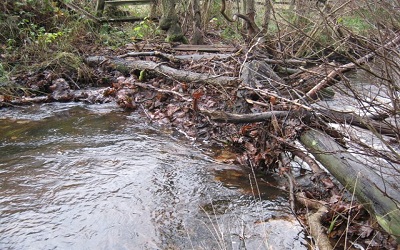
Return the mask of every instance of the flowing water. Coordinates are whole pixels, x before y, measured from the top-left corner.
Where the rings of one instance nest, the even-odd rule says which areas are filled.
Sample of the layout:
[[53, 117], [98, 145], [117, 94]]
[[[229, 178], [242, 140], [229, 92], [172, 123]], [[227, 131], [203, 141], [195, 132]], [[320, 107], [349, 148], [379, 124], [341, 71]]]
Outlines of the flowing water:
[[102, 105], [65, 104], [37, 105], [26, 107], [0, 109], [0, 249], [303, 249], [307, 249], [305, 236], [299, 224], [290, 214], [286, 195], [259, 178], [256, 183], [252, 174], [230, 165], [219, 164], [186, 141], [179, 141], [167, 133], [147, 124], [139, 117], [122, 111], [112, 104]]

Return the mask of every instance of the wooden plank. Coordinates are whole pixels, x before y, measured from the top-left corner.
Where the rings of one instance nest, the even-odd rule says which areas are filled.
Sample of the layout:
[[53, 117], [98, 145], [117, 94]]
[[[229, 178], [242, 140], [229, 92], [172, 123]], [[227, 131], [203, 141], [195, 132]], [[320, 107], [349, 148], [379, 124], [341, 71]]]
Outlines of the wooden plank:
[[220, 53], [229, 52], [236, 52], [238, 49], [232, 46], [226, 45], [187, 45], [185, 44], [172, 46], [172, 45], [168, 43], [156, 44], [155, 45], [151, 44], [139, 44], [141, 43], [133, 45], [129, 44], [127, 45], [127, 49], [138, 50], [161, 50], [165, 49], [169, 50], [182, 51], [204, 52], [217, 52], [215, 53], [222, 52]]
[[125, 5], [142, 5], [153, 4], [153, 0], [111, 0], [109, 1], [105, 1], [105, 4], [110, 5], [116, 6]]
[[180, 44], [182, 45], [178, 45], [171, 48], [178, 51], [189, 51], [208, 52], [232, 52], [237, 51], [237, 48], [233, 47], [234, 46], [222, 45], [192, 45]]
[[[133, 22], [142, 21], [146, 19], [150, 19], [147, 17], [121, 17], [119, 18], [102, 18], [101, 17], [100, 22], [104, 23], [105, 22]], [[151, 20], [157, 21], [159, 19], [157, 18], [152, 18]]]

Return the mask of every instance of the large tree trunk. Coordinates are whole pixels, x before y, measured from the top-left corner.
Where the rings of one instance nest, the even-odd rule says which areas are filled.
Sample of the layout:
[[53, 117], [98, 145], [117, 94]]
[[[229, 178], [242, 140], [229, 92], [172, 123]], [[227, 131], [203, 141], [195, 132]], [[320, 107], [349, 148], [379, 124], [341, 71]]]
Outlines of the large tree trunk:
[[163, 0], [161, 1], [162, 5], [163, 14], [159, 24], [160, 28], [167, 31], [167, 36], [166, 41], [169, 42], [182, 42], [186, 43], [186, 41], [179, 23], [179, 19], [175, 8], [176, 4], [176, 0]]
[[354, 193], [358, 200], [377, 220], [384, 230], [391, 234], [400, 242], [400, 191], [398, 187], [398, 183], [391, 183], [383, 176], [378, 175], [374, 170], [370, 169], [358, 159], [336, 143], [335, 140], [327, 135], [315, 130], [307, 130], [301, 134], [300, 140], [305, 146], [314, 156], [339, 182], [343, 184], [350, 193]]
[[269, 24], [271, 19], [272, 8], [273, 8], [272, 0], [265, 0], [265, 4], [264, 18], [262, 28], [263, 33], [267, 34]]
[[192, 0], [192, 4], [193, 22], [193, 35], [191, 40], [191, 44], [199, 45], [204, 43], [203, 38], [202, 25], [200, 9], [200, 0]]
[[157, 8], [159, 4], [159, 0], [153, 0], [153, 4], [151, 5], [149, 17], [151, 18], [149, 19], [155, 19], [157, 16]]
[[256, 13], [255, 8], [255, 1], [253, 0], [246, 0], [245, 11], [245, 15], [248, 19], [245, 24], [245, 27], [244, 27], [247, 32], [247, 35], [249, 39], [251, 39], [256, 36], [259, 31], [259, 30], [255, 23], [255, 17]]

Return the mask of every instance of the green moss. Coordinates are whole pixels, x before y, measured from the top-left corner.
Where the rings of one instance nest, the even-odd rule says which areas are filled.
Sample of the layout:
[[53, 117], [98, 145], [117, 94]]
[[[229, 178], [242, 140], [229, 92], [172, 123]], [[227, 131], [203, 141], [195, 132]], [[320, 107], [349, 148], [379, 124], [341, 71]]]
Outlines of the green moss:
[[162, 30], [165, 30], [166, 31], [171, 27], [173, 23], [177, 21], [174, 17], [172, 18], [168, 18], [164, 17], [160, 20], [159, 24], [159, 28]]
[[223, 29], [221, 33], [221, 37], [225, 40], [229, 41], [236, 40], [240, 40], [242, 38], [240, 34], [230, 26], [229, 26], [224, 29]]
[[368, 32], [372, 27], [372, 25], [364, 18], [360, 16], [356, 15], [354, 16], [348, 16], [342, 17], [338, 19], [338, 23], [341, 24], [347, 28], [351, 30], [357, 34], [364, 34]]
[[118, 71], [126, 75], [131, 74], [129, 73], [133, 70], [128, 66], [122, 65], [116, 65], [115, 67], [117, 71]]
[[178, 23], [174, 23], [176, 24], [170, 25], [172, 26], [168, 29], [166, 41], [169, 42], [176, 42], [189, 43], [182, 32], [181, 28]]

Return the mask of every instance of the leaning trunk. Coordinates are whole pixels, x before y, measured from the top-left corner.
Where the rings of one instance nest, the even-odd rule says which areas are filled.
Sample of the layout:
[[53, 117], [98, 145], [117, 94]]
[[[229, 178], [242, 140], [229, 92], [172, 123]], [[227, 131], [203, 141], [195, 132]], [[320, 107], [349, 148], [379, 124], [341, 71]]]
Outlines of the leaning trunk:
[[354, 194], [358, 200], [377, 220], [384, 230], [391, 234], [400, 242], [400, 193], [396, 183], [390, 183], [383, 177], [379, 175], [373, 170], [370, 169], [358, 159], [336, 143], [335, 140], [327, 135], [315, 130], [307, 130], [301, 134], [300, 140], [305, 146], [324, 167], [341, 183], [345, 186], [347, 190]]

